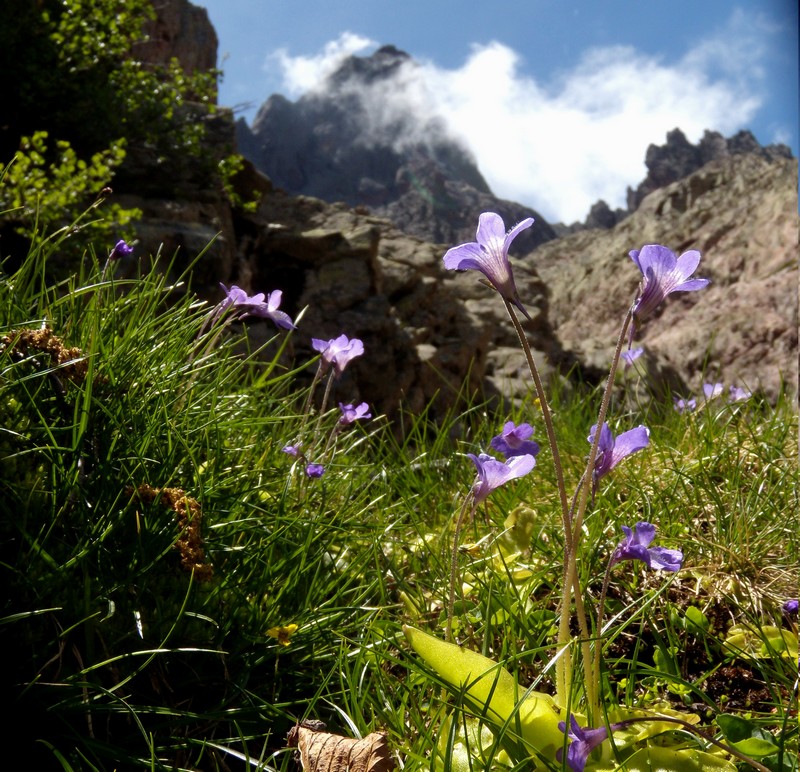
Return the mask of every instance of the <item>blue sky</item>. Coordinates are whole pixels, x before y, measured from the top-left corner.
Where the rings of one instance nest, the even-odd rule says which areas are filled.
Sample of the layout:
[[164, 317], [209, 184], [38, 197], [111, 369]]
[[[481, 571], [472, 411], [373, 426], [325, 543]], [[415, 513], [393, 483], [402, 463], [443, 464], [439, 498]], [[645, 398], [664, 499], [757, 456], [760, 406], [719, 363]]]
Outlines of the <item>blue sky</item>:
[[645, 0], [496, 0], [491, 3], [462, 0], [308, 0], [301, 4], [283, 0], [195, 0], [207, 9], [219, 37], [220, 66], [225, 72], [219, 100], [250, 120], [269, 95], [279, 92], [293, 99], [314, 88], [349, 52], [367, 56], [380, 45], [392, 44], [412, 55], [417, 62], [390, 91], [393, 110], [418, 116], [420, 132], [433, 117], [469, 148], [495, 194], [532, 206], [551, 221], [584, 219], [591, 203], [602, 197], [613, 206], [624, 206], [626, 185], [635, 185], [645, 176], [644, 155], [649, 143], [664, 143], [666, 132], [679, 126], [695, 143], [707, 127], [728, 136], [743, 128], [751, 129], [761, 143], [784, 142], [798, 155], [798, 18], [795, 0], [672, 0], [668, 3]]

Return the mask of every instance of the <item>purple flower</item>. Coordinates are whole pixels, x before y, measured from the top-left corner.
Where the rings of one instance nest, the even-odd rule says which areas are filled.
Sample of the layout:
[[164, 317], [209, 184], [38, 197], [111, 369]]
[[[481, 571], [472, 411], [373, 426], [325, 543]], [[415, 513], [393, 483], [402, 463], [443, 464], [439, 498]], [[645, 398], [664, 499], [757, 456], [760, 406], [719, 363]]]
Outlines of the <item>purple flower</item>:
[[784, 613], [788, 615], [797, 614], [800, 607], [800, 602], [796, 599], [789, 599], [783, 604], [782, 609]]
[[530, 318], [519, 299], [508, 257], [508, 251], [512, 242], [521, 231], [530, 227], [534, 221], [532, 217], [523, 220], [506, 233], [504, 222], [498, 214], [490, 212], [480, 214], [476, 237], [476, 242], [467, 243], [448, 249], [443, 258], [446, 269], [466, 270], [474, 269], [483, 273], [491, 286], [507, 301], [514, 304], [526, 317]]
[[123, 259], [131, 256], [133, 252], [133, 248], [128, 245], [125, 240], [120, 239], [115, 245], [109, 255], [108, 260], [113, 261]]
[[342, 425], [348, 425], [358, 420], [368, 419], [372, 417], [368, 411], [369, 407], [365, 401], [356, 406], [351, 404], [345, 405], [339, 402], [339, 407], [342, 413], [338, 423]]
[[[608, 728], [604, 726], [596, 729], [588, 727], [584, 729], [580, 727], [574, 715], [570, 714], [570, 729], [567, 733], [566, 723], [562, 721], [558, 725], [560, 730], [566, 733], [571, 742], [567, 749], [567, 764], [573, 772], [583, 772], [586, 763], [591, 752], [602, 744], [608, 737]], [[563, 749], [559, 748], [556, 754], [557, 761], [562, 762]], [[612, 731], [625, 725], [621, 723], [610, 725]]]
[[321, 354], [321, 368], [325, 371], [332, 365], [336, 371], [337, 375], [341, 375], [348, 363], [354, 358], [363, 354], [364, 350], [363, 342], [356, 338], [350, 339], [343, 334], [336, 338], [326, 341], [319, 339], [312, 338], [312, 347]]
[[693, 250], [687, 251], [678, 257], [669, 249], [660, 245], [646, 245], [640, 250], [632, 250], [629, 254], [643, 275], [643, 280], [639, 295], [633, 307], [633, 312], [637, 319], [643, 320], [650, 316], [660, 304], [670, 293], [678, 291], [696, 291], [709, 285], [709, 280], [697, 278], [693, 279], [689, 278], [697, 268], [700, 260], [700, 252]]
[[724, 387], [723, 383], [705, 383], [703, 386], [703, 391], [705, 400], [708, 401], [721, 395], [723, 391]]
[[679, 571], [684, 556], [681, 551], [658, 547], [648, 547], [655, 537], [656, 527], [648, 522], [640, 521], [631, 529], [626, 526], [621, 526], [626, 538], [615, 549], [610, 562], [611, 566], [625, 560], [641, 560], [650, 568], [668, 571]]
[[539, 452], [540, 448], [537, 442], [529, 440], [533, 433], [533, 427], [525, 422], [516, 427], [513, 421], [509, 421], [504, 424], [502, 432], [491, 440], [491, 447], [495, 450], [504, 454], [507, 459], [517, 456], [526, 455], [536, 456]]
[[306, 475], [310, 478], [321, 478], [326, 470], [323, 465], [314, 463], [310, 463], [306, 465], [305, 471]]
[[287, 445], [282, 448], [282, 452], [297, 458], [301, 454], [299, 442], [297, 445]]
[[674, 408], [678, 413], [693, 412], [696, 408], [696, 399], [692, 398], [686, 399], [674, 397]]
[[732, 385], [729, 388], [728, 402], [734, 402], [743, 401], [749, 399], [752, 395], [751, 391]]
[[248, 316], [253, 316], [270, 319], [279, 327], [286, 329], [296, 329], [289, 315], [279, 309], [282, 297], [282, 290], [274, 290], [265, 301], [265, 293], [259, 293], [253, 296], [248, 296], [246, 292], [234, 284], [230, 289], [219, 283], [226, 295], [217, 308], [216, 316], [220, 315], [230, 308], [236, 309], [238, 319], [242, 319]]
[[[593, 476], [596, 482], [611, 471], [619, 462], [629, 455], [642, 449], [649, 445], [649, 429], [641, 425], [633, 429], [624, 432], [615, 438], [607, 424], [603, 423], [598, 444], [597, 454], [595, 460]], [[590, 443], [594, 442], [597, 425], [591, 427], [590, 434], [587, 439]]]
[[630, 367], [636, 359], [638, 359], [644, 352], [644, 347], [637, 347], [639, 348], [630, 349], [622, 352], [621, 357], [625, 363], [625, 367]]
[[477, 457], [473, 454], [467, 454], [477, 468], [478, 476], [472, 487], [474, 501], [476, 506], [485, 500], [491, 492], [511, 480], [528, 474], [535, 467], [535, 457], [531, 455], [514, 456], [506, 462], [502, 462], [487, 454], [481, 454]]

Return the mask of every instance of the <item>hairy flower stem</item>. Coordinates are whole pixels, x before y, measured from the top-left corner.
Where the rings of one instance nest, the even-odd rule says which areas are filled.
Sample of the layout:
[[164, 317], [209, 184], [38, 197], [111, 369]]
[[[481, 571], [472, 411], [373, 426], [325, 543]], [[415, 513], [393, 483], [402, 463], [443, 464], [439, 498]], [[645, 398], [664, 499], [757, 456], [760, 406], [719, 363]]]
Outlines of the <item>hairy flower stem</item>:
[[470, 510], [472, 518], [474, 518], [477, 506], [472, 491], [466, 498], [465, 498], [457, 519], [454, 532], [450, 571], [449, 592], [445, 633], [445, 638], [446, 642], [452, 642], [452, 622], [454, 614], [455, 602], [455, 588], [457, 577], [458, 557], [459, 541], [465, 515], [467, 511], [469, 502], [473, 502]]
[[561, 461], [552, 416], [546, 394], [525, 333], [511, 303], [504, 299], [505, 306], [516, 332], [527, 361], [539, 401], [549, 445], [551, 450], [560, 500], [565, 543], [565, 567], [563, 579], [564, 591], [558, 641], [558, 648], [564, 650], [556, 665], [556, 684], [557, 700], [563, 705], [568, 705], [570, 688], [568, 675], [572, 670], [569, 646], [569, 616], [571, 592], [573, 583], [570, 571], [570, 557], [573, 552], [573, 533], [570, 507], [568, 503]]
[[[596, 637], [589, 680], [596, 687], [598, 696], [601, 691], [600, 683], [601, 675], [600, 670], [601, 656], [603, 648], [603, 620], [605, 609], [605, 602], [610, 581], [611, 572], [613, 564], [610, 558], [605, 571], [600, 597], [598, 602], [596, 618]], [[599, 711], [599, 698], [595, 698], [595, 702], [591, 706]]]
[[[218, 341], [231, 320], [226, 320], [214, 331], [214, 327], [219, 318], [219, 314], [214, 314], [213, 309], [205, 318], [195, 341], [195, 346], [190, 353], [187, 361], [187, 365], [192, 365], [196, 359], [208, 356], [215, 347]], [[176, 404], [176, 415], [182, 411], [189, 393], [193, 387], [198, 375], [198, 368], [193, 368], [189, 378]], [[203, 336], [210, 332], [215, 332], [201, 352], [200, 347]]]
[[[566, 566], [565, 575], [567, 579], [564, 584], [558, 642], [559, 647], [565, 646], [569, 640], [569, 615], [571, 594], [573, 590], [577, 605], [577, 598], [582, 596], [577, 570], [577, 547], [580, 539], [583, 520], [594, 478], [593, 474], [601, 434], [598, 429], [594, 436], [581, 485], [577, 505], [569, 520], [572, 529], [570, 543], [572, 548], [565, 556]], [[610, 403], [616, 371], [629, 326], [634, 315], [631, 308], [626, 315], [620, 331], [605, 387], [597, 420], [597, 427], [603, 427]], [[585, 692], [590, 720], [599, 715], [599, 684], [594, 679], [594, 658], [587, 655], [588, 646], [582, 646], [584, 663]], [[567, 670], [564, 675], [566, 688], [571, 674]], [[594, 647], [602, 647], [599, 636]], [[563, 657], [558, 662], [569, 663]]]
[[108, 277], [109, 271], [114, 262], [110, 259], [106, 259], [105, 263], [102, 269], [101, 275], [99, 281], [101, 285], [105, 283]]
[[319, 435], [323, 418], [329, 399], [334, 378], [334, 373], [332, 369], [327, 382], [322, 402], [322, 403], [319, 411], [316, 426], [314, 431], [313, 442], [315, 446], [319, 436]]
[[[577, 561], [571, 561], [572, 575], [568, 576], [566, 572], [570, 569], [565, 559], [564, 583], [565, 587], [570, 581], [574, 590], [574, 600], [581, 636], [581, 651], [585, 670], [590, 662], [592, 653], [590, 643], [591, 638], [577, 571]], [[576, 488], [570, 507], [570, 520], [574, 515], [575, 509], [582, 486], [587, 473], [585, 470]], [[587, 700], [590, 704], [593, 698], [594, 690], [597, 685], [597, 681], [591, 680], [587, 682]], [[571, 664], [570, 651], [565, 650], [568, 666], [566, 672], [571, 673]], [[574, 537], [573, 546], [577, 546], [577, 541]], [[571, 688], [571, 684], [566, 684], [566, 688]]]
[[601, 433], [599, 429], [605, 421], [610, 403], [613, 385], [619, 360], [629, 326], [633, 317], [631, 308], [625, 318], [619, 334], [608, 377], [605, 386], [597, 421], [598, 430], [595, 434], [587, 461], [586, 470], [582, 479], [582, 485], [577, 508], [572, 519], [573, 535], [573, 540], [579, 536], [590, 492], [592, 488], [593, 474]]
[[534, 382], [542, 413], [549, 445], [551, 450], [559, 494], [562, 513], [562, 517], [565, 530], [566, 548], [567, 552], [571, 552], [571, 540], [570, 515], [561, 461], [552, 416], [546, 394], [525, 333], [511, 303], [504, 299], [505, 306], [516, 332], [527, 361], [532, 378]]
[[204, 357], [208, 355], [214, 347], [231, 320], [226, 320], [221, 324], [200, 353], [200, 344], [204, 336], [207, 332], [211, 332], [219, 319], [220, 315], [216, 308], [207, 314], [199, 331], [196, 340], [196, 348], [190, 353], [187, 364], [191, 364], [197, 357]]
[[320, 380], [322, 375], [322, 367], [319, 365], [312, 380], [302, 411], [302, 422], [301, 429], [304, 427], [309, 415], [312, 401], [313, 395]]
[[[574, 590], [575, 607], [581, 634], [581, 654], [585, 670], [592, 660], [591, 639], [579, 579], [577, 575], [577, 565], [576, 561], [569, 562], [565, 556], [564, 574], [563, 579], [564, 587], [571, 586]], [[572, 665], [571, 652], [568, 646], [564, 650], [562, 659], [566, 658], [564, 667], [565, 681], [565, 692], [568, 696], [572, 687], [571, 679]], [[587, 472], [585, 470], [576, 487], [570, 506], [570, 520], [573, 518]], [[587, 695], [587, 701], [590, 705], [594, 697], [594, 692], [597, 682], [592, 679], [586, 681]], [[560, 622], [567, 624], [565, 644], [569, 639], [569, 615], [563, 615], [563, 604]], [[568, 604], [571, 600], [565, 591], [563, 598]], [[572, 570], [571, 576], [566, 572]]]
[[333, 428], [329, 436], [325, 446], [322, 453], [321, 458], [326, 458], [328, 454], [342, 430], [342, 424], [337, 423]]

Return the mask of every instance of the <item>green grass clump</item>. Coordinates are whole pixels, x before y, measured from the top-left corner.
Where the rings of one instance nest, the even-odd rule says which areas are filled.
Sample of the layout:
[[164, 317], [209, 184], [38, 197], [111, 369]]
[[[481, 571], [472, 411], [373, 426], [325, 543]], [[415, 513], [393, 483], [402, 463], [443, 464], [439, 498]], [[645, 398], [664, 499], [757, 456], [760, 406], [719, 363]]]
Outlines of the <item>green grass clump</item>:
[[[42, 240], [12, 275], [0, 274], [0, 570], [6, 592], [0, 620], [9, 741], [36, 769], [294, 769], [285, 734], [299, 719], [323, 719], [331, 730], [350, 736], [381, 730], [405, 769], [531, 768], [532, 761], [510, 761], [500, 734], [473, 715], [465, 702], [444, 698], [435, 678], [409, 653], [400, 628], [409, 623], [443, 637], [454, 521], [475, 474], [465, 453], [485, 450], [506, 419], [529, 420], [542, 440], [537, 407], [532, 403], [512, 417], [479, 403], [434, 425], [424, 416], [405, 416], [402, 439], [384, 417], [343, 431], [323, 479], [309, 480], [282, 448], [300, 433], [306, 395], [286, 354], [288, 334], [280, 331], [258, 351], [249, 351], [242, 326], [206, 330], [210, 306], [192, 293], [190, 273], [169, 281], [170, 265], [158, 264], [139, 278], [119, 280], [89, 255], [70, 281], [51, 287], [44, 270], [59, 242]], [[651, 428], [651, 447], [615, 471], [587, 513], [581, 578], [596, 599], [608, 557], [620, 538], [620, 525], [647, 519], [658, 526], [660, 542], [684, 550], [684, 570], [667, 580], [628, 562], [614, 571], [606, 604], [602, 691], [606, 700], [631, 707], [668, 706], [704, 723], [710, 735], [728, 737], [721, 715], [734, 714], [775, 742], [768, 768], [791, 769], [796, 748], [796, 620], [781, 613], [781, 603], [798, 593], [796, 412], [788, 397], [772, 407], [755, 398], [746, 403], [709, 405], [690, 416], [653, 403], [643, 412], [613, 416], [615, 432], [644, 422]], [[550, 693], [563, 547], [556, 481], [544, 448], [533, 473], [496, 492], [462, 533], [454, 630], [459, 643], [503, 663], [525, 685]], [[553, 403], [567, 478], [576, 483], [587, 455], [594, 393], [579, 390]], [[322, 417], [329, 430], [339, 415]]]

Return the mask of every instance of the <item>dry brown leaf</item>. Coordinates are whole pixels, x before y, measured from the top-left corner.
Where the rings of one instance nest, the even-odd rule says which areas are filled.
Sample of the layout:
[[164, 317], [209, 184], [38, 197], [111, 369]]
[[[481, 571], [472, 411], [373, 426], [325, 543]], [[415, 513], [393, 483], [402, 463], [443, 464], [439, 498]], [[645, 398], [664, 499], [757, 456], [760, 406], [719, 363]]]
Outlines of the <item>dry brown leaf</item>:
[[345, 737], [312, 728], [317, 722], [308, 722], [309, 725], [298, 724], [290, 730], [287, 740], [289, 746], [298, 748], [302, 769], [306, 772], [393, 772], [395, 766], [391, 758], [386, 737], [384, 733], [371, 733], [360, 740]]

